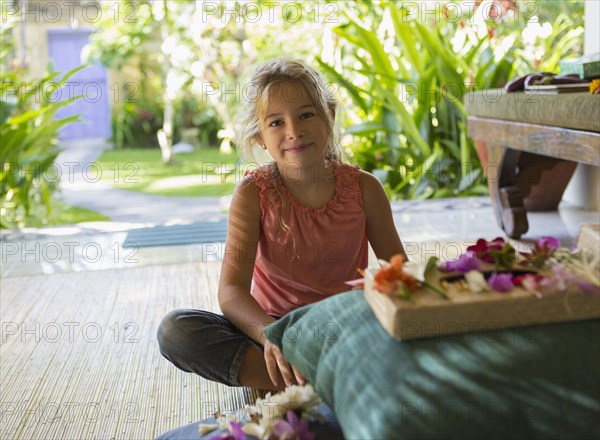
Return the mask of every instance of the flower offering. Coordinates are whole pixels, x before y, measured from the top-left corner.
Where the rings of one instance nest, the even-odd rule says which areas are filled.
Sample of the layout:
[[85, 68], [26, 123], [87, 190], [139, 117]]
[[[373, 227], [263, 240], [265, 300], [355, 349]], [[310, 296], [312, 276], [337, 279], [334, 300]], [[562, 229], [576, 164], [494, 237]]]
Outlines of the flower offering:
[[381, 262], [382, 268], [366, 270], [364, 282], [365, 297], [377, 318], [390, 335], [401, 340], [427, 337], [545, 323], [582, 320], [600, 317], [600, 262], [597, 253], [561, 248], [559, 240], [553, 237], [542, 237], [525, 250], [516, 249], [509, 241], [499, 237], [492, 240], [479, 239], [453, 261], [440, 262], [436, 257], [430, 257], [422, 274], [414, 272], [415, 263], [406, 263], [400, 255], [392, 257], [390, 262]]

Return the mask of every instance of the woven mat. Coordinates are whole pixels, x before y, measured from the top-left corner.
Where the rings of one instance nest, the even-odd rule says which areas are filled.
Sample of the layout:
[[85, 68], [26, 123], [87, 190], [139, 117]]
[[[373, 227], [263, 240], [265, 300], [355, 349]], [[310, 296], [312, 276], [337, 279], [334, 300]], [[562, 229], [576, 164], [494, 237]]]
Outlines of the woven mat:
[[155, 246], [169, 246], [186, 244], [213, 243], [225, 242], [227, 233], [227, 222], [198, 222], [196, 223], [182, 225], [158, 226], [149, 228], [133, 229], [128, 232], [125, 240], [122, 245], [124, 248], [128, 246], [136, 248]]
[[259, 397], [259, 391], [242, 388], [230, 388], [178, 370], [160, 355], [155, 337], [158, 323], [169, 310], [188, 307], [218, 311], [216, 292], [220, 263], [202, 263], [11, 278], [0, 280], [1, 298], [2, 343], [0, 348], [1, 392], [0, 405], [2, 417], [0, 439], [152, 439], [166, 431], [211, 416], [218, 408], [223, 412], [240, 408]]

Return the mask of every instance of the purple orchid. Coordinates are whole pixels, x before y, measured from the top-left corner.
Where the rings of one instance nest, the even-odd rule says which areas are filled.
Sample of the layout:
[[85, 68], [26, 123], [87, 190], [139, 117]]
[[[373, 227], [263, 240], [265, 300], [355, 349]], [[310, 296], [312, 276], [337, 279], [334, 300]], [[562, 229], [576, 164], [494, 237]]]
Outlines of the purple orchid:
[[591, 282], [587, 282], [584, 281], [580, 282], [576, 282], [576, 285], [584, 292], [591, 295], [596, 295], [596, 296], [600, 295], [600, 286], [597, 285]]
[[286, 415], [286, 420], [282, 419], [278, 420], [273, 423], [269, 437], [269, 440], [276, 440], [280, 439], [293, 440], [314, 440], [314, 434], [309, 431], [309, 425], [307, 419], [300, 419], [296, 414], [296, 413], [290, 410]]
[[512, 275], [507, 273], [493, 273], [488, 280], [488, 285], [494, 290], [500, 292], [507, 292], [511, 290], [514, 286], [512, 279]]
[[480, 270], [480, 264], [474, 252], [468, 251], [458, 257], [457, 260], [444, 263], [439, 269], [446, 272], [459, 272], [464, 273], [468, 272], [472, 270]]

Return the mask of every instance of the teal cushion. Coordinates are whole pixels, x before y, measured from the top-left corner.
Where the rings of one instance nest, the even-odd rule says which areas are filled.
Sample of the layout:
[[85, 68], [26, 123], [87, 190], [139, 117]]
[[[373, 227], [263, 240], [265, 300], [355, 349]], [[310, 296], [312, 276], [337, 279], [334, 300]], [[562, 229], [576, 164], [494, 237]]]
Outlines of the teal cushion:
[[362, 290], [340, 294], [289, 313], [266, 329], [266, 336], [281, 348], [284, 355], [313, 385], [318, 394], [333, 408], [347, 439], [471, 438], [591, 438], [600, 436], [600, 320], [595, 320], [474, 333], [400, 342], [390, 337], [379, 324], [365, 300]]

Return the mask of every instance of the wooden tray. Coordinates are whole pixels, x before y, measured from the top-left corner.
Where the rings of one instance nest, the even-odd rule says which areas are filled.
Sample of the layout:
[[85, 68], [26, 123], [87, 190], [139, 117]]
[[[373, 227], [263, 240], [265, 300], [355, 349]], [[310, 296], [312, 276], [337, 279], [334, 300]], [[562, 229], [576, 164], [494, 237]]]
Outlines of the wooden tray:
[[391, 336], [399, 340], [407, 340], [432, 337], [441, 337], [452, 334], [473, 332], [557, 322], [585, 320], [600, 317], [600, 297], [591, 295], [578, 291], [547, 293], [540, 298], [520, 287], [506, 293], [489, 292], [479, 293], [460, 291], [452, 286], [447, 290], [448, 300], [442, 298], [431, 292], [424, 290], [412, 292], [410, 299], [392, 298], [373, 290], [373, 276], [376, 271], [370, 269], [365, 272], [365, 297], [380, 323]]

